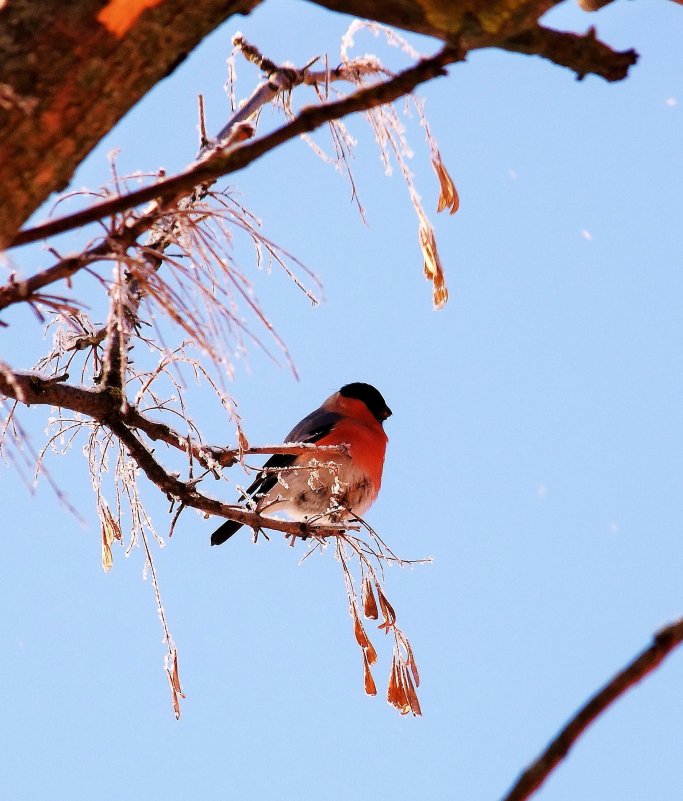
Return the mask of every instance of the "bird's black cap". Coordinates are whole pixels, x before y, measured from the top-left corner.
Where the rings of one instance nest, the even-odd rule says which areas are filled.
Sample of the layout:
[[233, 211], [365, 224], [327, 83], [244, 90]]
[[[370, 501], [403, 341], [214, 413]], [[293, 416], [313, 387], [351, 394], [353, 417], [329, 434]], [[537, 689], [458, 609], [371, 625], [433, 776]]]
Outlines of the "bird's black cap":
[[366, 383], [359, 382], [355, 382], [343, 386], [339, 391], [342, 396], [362, 401], [379, 422], [381, 422], [388, 418], [392, 413], [380, 392], [374, 387]]

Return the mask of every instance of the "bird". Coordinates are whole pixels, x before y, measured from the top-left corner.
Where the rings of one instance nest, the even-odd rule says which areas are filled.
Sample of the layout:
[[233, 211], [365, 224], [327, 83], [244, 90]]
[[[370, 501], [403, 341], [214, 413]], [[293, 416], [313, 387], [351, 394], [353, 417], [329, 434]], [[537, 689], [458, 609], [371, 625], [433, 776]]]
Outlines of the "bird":
[[[253, 482], [241, 495], [248, 508], [260, 513], [283, 512], [293, 520], [306, 521], [313, 519], [318, 523], [338, 523], [364, 514], [376, 499], [380, 489], [388, 439], [382, 424], [392, 413], [380, 392], [372, 385], [360, 381], [345, 385], [325, 400], [321, 406], [302, 419], [285, 438], [286, 442], [313, 443], [317, 445], [348, 445], [347, 453], [332, 453], [329, 457], [275, 454], [268, 459]], [[243, 524], [227, 519], [211, 536], [211, 545], [220, 545], [236, 533]]]

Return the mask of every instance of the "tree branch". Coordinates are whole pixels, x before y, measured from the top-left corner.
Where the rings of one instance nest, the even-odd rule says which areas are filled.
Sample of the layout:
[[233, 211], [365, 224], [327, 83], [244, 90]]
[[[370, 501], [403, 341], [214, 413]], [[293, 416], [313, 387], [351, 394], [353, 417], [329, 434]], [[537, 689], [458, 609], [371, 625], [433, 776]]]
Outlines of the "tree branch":
[[612, 50], [609, 46], [597, 39], [595, 27], [591, 27], [584, 35], [558, 31], [537, 25], [530, 29], [505, 41], [500, 45], [503, 49], [528, 55], [537, 55], [574, 71], [579, 81], [589, 74], [595, 74], [610, 82], [618, 81], [625, 78], [629, 69], [638, 61], [638, 54], [632, 49], [621, 52]]
[[434, 56], [420, 61], [387, 81], [363, 88], [340, 100], [319, 105], [305, 107], [295, 119], [263, 137], [225, 149], [218, 148], [183, 172], [131, 193], [117, 197], [71, 215], [50, 221], [18, 233], [9, 246], [11, 248], [37, 241], [56, 234], [65, 232], [152, 200], [166, 204], [175, 202], [198, 184], [241, 170], [266, 153], [280, 145], [304, 133], [308, 133], [333, 120], [391, 102], [412, 91], [421, 83], [445, 74], [445, 67], [464, 58], [459, 50], [451, 46], [445, 46]]
[[132, 406], [128, 406], [121, 413], [121, 421], [131, 428], [135, 428], [143, 432], [153, 441], [161, 441], [185, 453], [190, 452], [205, 468], [210, 469], [217, 465], [228, 467], [236, 463], [240, 455], [269, 455], [273, 454], [290, 455], [310, 454], [313, 459], [317, 455], [325, 457], [331, 454], [347, 452], [343, 446], [322, 446], [306, 443], [291, 443], [279, 445], [247, 447], [242, 450], [202, 444], [183, 436], [166, 424], [149, 420]]
[[558, 734], [539, 757], [528, 767], [502, 801], [524, 801], [540, 788], [549, 775], [566, 756], [571, 748], [587, 728], [612, 704], [629, 689], [658, 667], [662, 662], [683, 640], [683, 618], [656, 633], [651, 646], [644, 651], [620, 672], [582, 707]]
[[[160, 227], [150, 237], [146, 246], [152, 251], [145, 256], [152, 269], [157, 269], [163, 261], [163, 252], [173, 239], [175, 224], [172, 216], [166, 218], [165, 213], [174, 203], [169, 200], [165, 203], [157, 202], [136, 220], [124, 220], [106, 239], [78, 256], [70, 256], [24, 281], [17, 281], [13, 275], [5, 286], [0, 287], [0, 310], [18, 302], [40, 302], [39, 291], [53, 282], [70, 277], [80, 270], [98, 261], [112, 258], [113, 252], [133, 245], [138, 237], [154, 226]], [[260, 84], [250, 97], [222, 128], [212, 145], [202, 144], [198, 159], [203, 159], [219, 146], [226, 149], [253, 136], [255, 129], [245, 121], [284, 89], [291, 90], [296, 84], [315, 85], [332, 81], [354, 81], [360, 75], [375, 72], [386, 76], [386, 71], [368, 64], [365, 60], [351, 62], [330, 70], [295, 69], [288, 67], [280, 67], [262, 56], [258, 50], [238, 34], [233, 41], [246, 58], [268, 72], [268, 79]], [[184, 195], [177, 205], [183, 211], [192, 207], [207, 191], [214, 181], [206, 181], [192, 187], [191, 193]], [[108, 327], [104, 326], [96, 333], [82, 337], [74, 344], [76, 350], [100, 344], [107, 335]], [[66, 218], [76, 226], [83, 212], [78, 212]]]
[[[267, 528], [295, 536], [308, 536], [313, 528], [302, 523], [285, 521], [262, 516], [239, 507], [217, 501], [197, 492], [194, 482], [184, 482], [167, 472], [132, 431], [132, 427], [138, 428], [154, 440], [161, 440], [183, 452], [191, 451], [194, 457], [207, 467], [211, 466], [210, 461], [223, 465], [233, 464], [240, 452], [236, 449], [228, 449], [202, 445], [180, 435], [165, 424], [150, 421], [129, 405], [122, 411], [121, 392], [114, 388], [92, 389], [66, 384], [66, 374], [47, 379], [33, 373], [14, 372], [4, 366], [0, 370], [0, 394], [14, 399], [28, 406], [35, 405], [55, 406], [83, 414], [111, 430], [125, 445], [132, 457], [153, 483], [166, 494], [181, 501], [184, 505], [215, 515], [235, 520], [253, 528]], [[275, 453], [294, 454], [309, 453], [313, 459], [317, 455], [329, 456], [345, 451], [344, 446], [317, 446], [304, 443], [291, 443], [283, 446], [267, 446], [244, 449], [242, 454], [266, 454]], [[339, 527], [315, 527], [315, 534], [322, 536], [339, 534]]]

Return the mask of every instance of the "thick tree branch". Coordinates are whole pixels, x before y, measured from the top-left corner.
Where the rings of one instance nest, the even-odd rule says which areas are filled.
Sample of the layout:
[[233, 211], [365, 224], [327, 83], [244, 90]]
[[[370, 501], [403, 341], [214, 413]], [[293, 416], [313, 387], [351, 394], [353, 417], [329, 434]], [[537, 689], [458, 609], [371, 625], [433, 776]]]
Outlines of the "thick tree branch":
[[243, 169], [261, 156], [282, 144], [304, 133], [308, 133], [333, 120], [391, 102], [413, 91], [418, 85], [435, 77], [444, 75], [446, 66], [462, 59], [460, 51], [447, 45], [433, 57], [422, 60], [389, 80], [363, 88], [340, 100], [304, 108], [295, 119], [265, 136], [224, 150], [219, 148], [181, 173], [136, 191], [93, 206], [80, 212], [19, 232], [9, 247], [16, 247], [76, 228], [152, 200], [157, 200], [165, 204], [173, 203], [189, 192], [197, 185]]
[[579, 81], [589, 74], [595, 74], [610, 82], [618, 81], [625, 78], [629, 69], [638, 61], [638, 54], [632, 49], [622, 52], [614, 51], [607, 45], [596, 38], [596, 29], [592, 27], [583, 35], [558, 31], [540, 26], [536, 26], [500, 44], [503, 49], [528, 55], [538, 55], [575, 72]]
[[0, 181], [3, 187], [3, 212], [0, 216], [0, 242], [7, 243], [20, 226], [50, 193], [67, 185], [75, 169], [95, 145], [135, 103], [185, 59], [188, 53], [211, 31], [231, 14], [249, 12], [256, 0], [195, 0], [190, 4], [181, 0], [147, 3], [106, 3], [101, 0], [29, 0], [1, 4], [0, 23], [0, 85], [10, 88], [12, 100], [0, 106]]
[[320, 4], [332, 10], [362, 18], [373, 19], [386, 24], [451, 41], [465, 38], [469, 41], [477, 42], [476, 46], [491, 46], [535, 22], [551, 7], [558, 4], [562, 0], [488, 0], [484, 3], [458, 0], [435, 0], [416, 2], [412, 0], [378, 0], [370, 4], [365, 0], [314, 0]]
[[539, 757], [529, 766], [502, 801], [524, 801], [536, 792], [554, 769], [566, 756], [571, 748], [587, 728], [612, 704], [628, 690], [650, 673], [655, 670], [672, 651], [683, 642], [683, 619], [666, 627], [655, 634], [652, 645], [644, 651], [619, 673], [583, 706], [558, 734]]

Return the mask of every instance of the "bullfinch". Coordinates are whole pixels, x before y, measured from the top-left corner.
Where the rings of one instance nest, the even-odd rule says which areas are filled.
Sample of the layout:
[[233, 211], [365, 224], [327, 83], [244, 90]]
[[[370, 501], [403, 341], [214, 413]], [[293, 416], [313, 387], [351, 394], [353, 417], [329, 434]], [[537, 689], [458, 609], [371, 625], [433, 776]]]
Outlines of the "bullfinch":
[[[314, 465], [310, 455], [274, 455], [268, 459], [256, 478], [242, 496], [249, 508], [260, 513], [282, 512], [292, 519], [302, 521], [312, 518], [321, 523], [336, 523], [364, 514], [375, 500], [380, 489], [387, 439], [382, 423], [392, 414], [380, 392], [368, 383], [348, 383], [324, 401], [322, 405], [299, 422], [285, 438], [286, 442], [314, 443], [318, 445], [348, 445], [348, 452], [315, 457]], [[220, 545], [238, 531], [242, 524], [227, 519], [211, 536], [211, 545]]]

